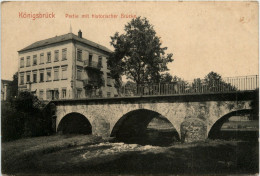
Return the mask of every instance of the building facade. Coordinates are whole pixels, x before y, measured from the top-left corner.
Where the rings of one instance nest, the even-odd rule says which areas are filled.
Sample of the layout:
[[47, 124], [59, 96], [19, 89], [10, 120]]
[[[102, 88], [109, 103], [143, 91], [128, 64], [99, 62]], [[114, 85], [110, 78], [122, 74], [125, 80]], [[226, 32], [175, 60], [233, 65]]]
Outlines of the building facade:
[[1, 101], [3, 101], [7, 100], [10, 96], [10, 91], [9, 86], [12, 81], [6, 80], [1, 80]]
[[35, 93], [39, 99], [45, 100], [58, 99], [69, 99], [95, 97], [112, 97], [117, 96], [117, 92], [114, 86], [114, 81], [110, 76], [110, 72], [107, 66], [107, 57], [111, 51], [103, 46], [83, 38], [80, 30], [77, 35], [70, 33], [63, 35], [36, 42], [19, 51], [18, 86], [19, 91], [30, 91]]

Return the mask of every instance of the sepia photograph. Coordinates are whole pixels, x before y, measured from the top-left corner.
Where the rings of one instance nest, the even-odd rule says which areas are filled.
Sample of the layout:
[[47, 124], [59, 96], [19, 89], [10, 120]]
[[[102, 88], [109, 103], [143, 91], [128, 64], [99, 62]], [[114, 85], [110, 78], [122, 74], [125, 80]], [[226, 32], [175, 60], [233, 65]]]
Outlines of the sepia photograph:
[[62, 1], [58, 2], [8, 1], [1, 3], [1, 174], [6, 175], [259, 175], [259, 3], [255, 1], [144, 1]]

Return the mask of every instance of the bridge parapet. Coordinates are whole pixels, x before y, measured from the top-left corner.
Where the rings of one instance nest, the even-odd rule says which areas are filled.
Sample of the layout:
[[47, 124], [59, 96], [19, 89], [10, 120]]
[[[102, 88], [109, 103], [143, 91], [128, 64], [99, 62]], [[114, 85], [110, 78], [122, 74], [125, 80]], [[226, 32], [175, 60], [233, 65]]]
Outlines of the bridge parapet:
[[253, 75], [251, 76], [229, 77], [225, 78], [213, 79], [200, 79], [200, 78], [189, 81], [179, 80], [174, 82], [168, 83], [148, 84], [150, 83], [137, 85], [134, 83], [130, 83], [125, 85], [121, 87], [119, 91], [119, 95], [123, 97], [130, 96], [156, 95], [164, 95], [187, 94], [199, 94], [218, 93], [249, 91], [255, 90], [259, 88], [259, 75]]
[[226, 92], [212, 92], [201, 94], [192, 93], [188, 94], [183, 94], [161, 95], [150, 95], [123, 97], [114, 97], [106, 98], [108, 97], [95, 98], [91, 98], [69, 99], [64, 99], [50, 101], [57, 105], [60, 104], [94, 104], [123, 104], [134, 103], [138, 102], [142, 104], [143, 103], [152, 103], [173, 102], [193, 102], [214, 101], [234, 101], [253, 100], [259, 97], [259, 91], [257, 90], [248, 90], [248, 91]]

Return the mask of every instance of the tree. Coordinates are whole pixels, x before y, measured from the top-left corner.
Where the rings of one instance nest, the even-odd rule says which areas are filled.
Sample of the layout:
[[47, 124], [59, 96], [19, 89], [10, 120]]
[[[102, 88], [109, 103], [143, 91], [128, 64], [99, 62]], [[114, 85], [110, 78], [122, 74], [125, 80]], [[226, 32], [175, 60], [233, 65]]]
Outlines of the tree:
[[27, 137], [47, 135], [52, 133], [51, 118], [50, 114], [45, 113], [37, 104], [37, 97], [30, 92], [23, 91], [25, 92], [20, 92], [16, 99], [12, 99], [11, 103], [10, 101], [3, 102], [2, 107], [1, 119], [2, 127], [1, 132], [2, 130], [2, 137], [3, 141], [7, 141], [17, 139], [23, 137]]
[[20, 91], [19, 95], [13, 103], [14, 103], [14, 107], [15, 107], [17, 111], [26, 113], [30, 113], [34, 112], [39, 111], [39, 109], [36, 105], [35, 107], [35, 102], [37, 98], [36, 96], [29, 92], [25, 91], [21, 92]]
[[202, 92], [200, 91], [204, 90], [205, 86], [206, 86], [203, 81], [202, 79], [198, 78], [194, 79], [194, 80], [191, 87], [192, 92]]
[[213, 91], [214, 90], [219, 87], [222, 82], [223, 82], [221, 77], [218, 73], [211, 71], [213, 72], [208, 73], [205, 77], [205, 82], [209, 90]]
[[172, 62], [172, 54], [165, 54], [165, 50], [167, 50], [167, 47], [161, 47], [160, 37], [156, 36], [156, 33], [153, 27], [146, 18], [137, 17], [136, 19], [132, 19], [130, 22], [125, 25], [125, 33], [120, 35], [117, 31], [111, 38], [111, 42], [110, 43], [115, 49], [108, 59], [108, 65], [111, 69], [111, 76], [117, 81], [119, 81], [121, 76], [124, 75], [129, 79], [137, 83], [137, 85], [148, 82], [160, 82], [160, 73], [168, 70], [167, 63]]
[[160, 82], [161, 83], [171, 83], [173, 80], [173, 78], [171, 74], [167, 73], [163, 73], [162, 75], [161, 73]]
[[137, 86], [136, 83], [130, 81], [126, 81], [128, 82], [124, 85], [124, 90], [122, 90], [125, 96], [132, 96], [136, 94], [137, 92], [137, 88], [136, 90]]
[[229, 83], [225, 82], [222, 78], [220, 74], [217, 73], [212, 71], [213, 72], [211, 72], [205, 76], [205, 83], [209, 91], [233, 91], [237, 90], [235, 86], [233, 86]]
[[236, 87], [232, 86], [230, 83], [224, 82], [226, 81], [222, 79], [221, 75], [217, 73], [212, 71], [206, 75], [204, 79], [199, 79], [201, 78], [194, 79], [193, 83], [192, 84], [192, 91], [195, 92], [211, 92], [228, 91], [233, 91], [237, 90]]

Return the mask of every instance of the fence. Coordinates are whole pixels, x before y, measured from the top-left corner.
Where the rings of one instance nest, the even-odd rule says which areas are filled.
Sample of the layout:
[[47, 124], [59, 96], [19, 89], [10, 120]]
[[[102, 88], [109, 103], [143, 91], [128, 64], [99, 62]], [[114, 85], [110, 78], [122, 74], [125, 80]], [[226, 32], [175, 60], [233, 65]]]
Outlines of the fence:
[[131, 96], [154, 95], [163, 95], [186, 94], [191, 94], [195, 93], [199, 94], [215, 92], [229, 92], [244, 91], [255, 90], [259, 88], [259, 75], [254, 75], [252, 76], [230, 77], [226, 78], [216, 79], [195, 79], [192, 81], [178, 81], [171, 83], [147, 84], [137, 85], [133, 84], [124, 86], [120, 88], [120, 92], [119, 95], [123, 97]]

